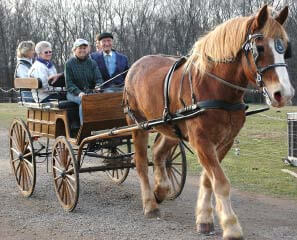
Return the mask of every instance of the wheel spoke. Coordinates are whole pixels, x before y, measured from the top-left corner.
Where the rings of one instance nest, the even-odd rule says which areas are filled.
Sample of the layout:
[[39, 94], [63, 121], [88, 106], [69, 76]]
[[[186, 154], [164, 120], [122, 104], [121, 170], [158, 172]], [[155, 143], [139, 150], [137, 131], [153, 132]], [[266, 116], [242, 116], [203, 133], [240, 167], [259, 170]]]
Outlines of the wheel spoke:
[[26, 137], [26, 133], [24, 129], [21, 129], [21, 136], [22, 150], [24, 152], [26, 148], [25, 149], [26, 143], [25, 141]]
[[17, 131], [17, 126], [19, 125], [14, 125], [13, 130], [13, 132], [17, 142], [17, 144], [20, 148], [20, 142], [19, 135]]
[[64, 187], [65, 189], [66, 206], [67, 204], [68, 206], [71, 202], [71, 196], [69, 188], [66, 182]]
[[172, 174], [172, 173], [171, 169], [168, 173], [169, 178], [172, 184], [171, 185], [173, 186], [174, 192], [176, 192], [176, 188]]
[[62, 178], [62, 176], [60, 175], [56, 177], [55, 176], [54, 181], [56, 181]]
[[24, 158], [24, 161], [28, 164], [33, 168], [33, 166], [32, 161], [31, 163], [28, 159]]
[[66, 152], [68, 152], [66, 160], [67, 159], [68, 160], [66, 164], [65, 170], [66, 168], [67, 170], [72, 161], [71, 160], [71, 156], [70, 156], [68, 151]]
[[18, 131], [20, 142], [20, 150], [23, 151], [24, 144], [23, 143], [23, 135], [22, 126], [20, 125], [18, 125]]
[[180, 188], [180, 184], [174, 172], [172, 171], [171, 171], [173, 178], [174, 176], [175, 181], [179, 188]]
[[170, 160], [173, 161], [180, 155], [181, 155], [181, 152], [179, 152]]
[[58, 163], [60, 167], [64, 167], [63, 166], [60, 161], [60, 158], [58, 158], [55, 156], [53, 156], [54, 160]]
[[21, 162], [20, 161], [15, 171], [16, 176], [18, 172], [18, 170], [19, 170], [21, 166]]
[[53, 168], [61, 173], [64, 171], [55, 166], [53, 166]]
[[66, 174], [66, 178], [68, 178], [74, 182], [76, 182], [76, 179], [74, 177], [67, 175]]
[[75, 188], [69, 180], [70, 179], [65, 178], [65, 179], [70, 187], [73, 193], [77, 192], [76, 191]]
[[29, 189], [28, 184], [28, 177], [27, 170], [23, 165], [23, 169], [24, 181], [24, 186], [23, 190], [25, 190], [25, 191]]
[[68, 174], [70, 174], [74, 173], [74, 167], [73, 167], [69, 169], [64, 173]]
[[21, 160], [18, 158], [15, 159], [14, 160], [13, 158], [12, 163], [16, 163], [14, 162], [19, 161]]
[[18, 143], [17, 143], [15, 138], [13, 137], [15, 136], [10, 136], [10, 138], [14, 144], [15, 148], [16, 147], [18, 151], [20, 151]]
[[180, 162], [175, 162], [170, 165], [178, 166], [182, 166], [184, 164]]
[[63, 184], [63, 180], [62, 178], [59, 184], [57, 180], [57, 182], [58, 188], [57, 186], [57, 191], [59, 194], [62, 184]]
[[118, 169], [116, 169], [116, 175], [117, 177], [115, 178], [119, 179], [119, 176]]
[[28, 167], [29, 166], [25, 163], [24, 165], [28, 172], [31, 177], [33, 178], [32, 170]]
[[15, 149], [11, 147], [10, 149], [14, 152], [15, 152], [15, 154], [19, 155], [19, 152]]
[[31, 151], [27, 153], [23, 156], [25, 158], [29, 156], [32, 156], [32, 152]]
[[22, 179], [22, 188], [24, 191], [25, 180], [25, 176], [23, 168], [24, 169], [23, 164], [22, 163], [22, 166], [20, 170], [21, 171]]
[[58, 145], [56, 149], [57, 149], [57, 151], [59, 158], [59, 162], [61, 166], [63, 166], [62, 157], [62, 147], [61, 142], [58, 142]]
[[181, 176], [182, 176], [182, 174], [178, 169], [173, 166], [170, 167], [175, 171], [175, 172]]
[[177, 148], [178, 144], [177, 143], [171, 152], [170, 159], [172, 159], [172, 157], [174, 154]]

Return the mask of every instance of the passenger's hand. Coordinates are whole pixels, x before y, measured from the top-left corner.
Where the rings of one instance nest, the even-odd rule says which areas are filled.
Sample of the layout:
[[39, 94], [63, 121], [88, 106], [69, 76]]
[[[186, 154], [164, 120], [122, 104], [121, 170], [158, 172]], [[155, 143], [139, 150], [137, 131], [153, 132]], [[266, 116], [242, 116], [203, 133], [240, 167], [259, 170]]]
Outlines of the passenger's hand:
[[99, 86], [95, 86], [94, 90], [97, 92], [100, 92], [101, 88]]
[[84, 94], [85, 96], [85, 93], [84, 92], [80, 92], [79, 95], [79, 96], [81, 99]]

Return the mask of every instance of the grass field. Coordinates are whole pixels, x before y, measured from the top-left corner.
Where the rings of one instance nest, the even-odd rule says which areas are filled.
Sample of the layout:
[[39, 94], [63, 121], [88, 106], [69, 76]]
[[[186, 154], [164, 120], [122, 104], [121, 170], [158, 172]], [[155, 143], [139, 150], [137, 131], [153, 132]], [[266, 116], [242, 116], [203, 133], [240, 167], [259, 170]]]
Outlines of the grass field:
[[[241, 131], [233, 147], [223, 161], [223, 167], [233, 186], [242, 190], [252, 192], [291, 198], [297, 198], [297, 179], [290, 175], [281, 171], [284, 168], [297, 172], [294, 167], [287, 167], [281, 160], [286, 157], [288, 153], [287, 146], [287, 113], [297, 111], [295, 106], [279, 109], [272, 108], [268, 111], [247, 117], [246, 123], [244, 127]], [[0, 104], [0, 128], [8, 128], [11, 122], [14, 117], [25, 117], [26, 109], [15, 104]], [[187, 154], [188, 166], [188, 171], [192, 174], [196, 174], [201, 171], [201, 167], [197, 162], [196, 157], [189, 153]], [[251, 109], [260, 108], [264, 106], [251, 106]]]

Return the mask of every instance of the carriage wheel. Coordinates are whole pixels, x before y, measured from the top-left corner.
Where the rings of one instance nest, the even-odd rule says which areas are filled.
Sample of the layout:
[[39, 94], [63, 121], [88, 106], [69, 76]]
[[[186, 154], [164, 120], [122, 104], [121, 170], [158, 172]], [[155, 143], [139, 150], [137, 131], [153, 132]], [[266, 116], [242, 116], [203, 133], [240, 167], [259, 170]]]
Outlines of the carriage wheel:
[[78, 201], [79, 193], [79, 177], [77, 163], [73, 150], [71, 146], [64, 136], [61, 136], [56, 139], [52, 151], [52, 168], [54, 184], [55, 189], [58, 199], [64, 210], [69, 212], [74, 210]]
[[[179, 196], [183, 190], [186, 179], [187, 169], [186, 155], [185, 150], [183, 144], [180, 142], [172, 148], [170, 152], [170, 154], [166, 161], [166, 167], [167, 173], [170, 183], [170, 192], [167, 197], [167, 199], [172, 200], [173, 200]], [[160, 135], [159, 132], [156, 136], [154, 143], [155, 142], [156, 142]]]
[[181, 193], [184, 187], [185, 181], [186, 181], [187, 167], [186, 156], [184, 147], [180, 141], [171, 151], [171, 152], [166, 162], [166, 168], [168, 176], [171, 186], [171, 190], [168, 196], [167, 195], [167, 199], [172, 200], [178, 197]]
[[9, 144], [10, 150], [10, 161], [14, 174], [16, 178], [17, 184], [23, 196], [29, 197], [33, 194], [35, 186], [36, 180], [36, 165], [33, 144], [30, 133], [23, 120], [19, 119], [16, 119], [11, 123]]
[[[130, 168], [126, 168], [118, 169], [120, 168], [116, 168], [114, 169], [105, 171], [106, 175], [115, 183], [119, 185], [123, 183], [126, 179], [129, 173]], [[110, 157], [114, 157], [119, 156], [123, 154], [125, 154], [121, 149], [117, 148], [115, 149], [103, 149], [103, 155]], [[130, 159], [129, 162], [130, 164]]]

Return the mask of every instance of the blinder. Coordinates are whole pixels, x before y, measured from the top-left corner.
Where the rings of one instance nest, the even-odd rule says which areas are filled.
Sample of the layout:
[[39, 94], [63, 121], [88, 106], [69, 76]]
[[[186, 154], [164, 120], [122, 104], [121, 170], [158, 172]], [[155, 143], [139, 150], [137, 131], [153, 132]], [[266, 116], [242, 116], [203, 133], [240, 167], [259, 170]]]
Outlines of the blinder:
[[[256, 39], [265, 37], [262, 35], [264, 34], [257, 33], [255, 34], [250, 34], [247, 39], [244, 43], [242, 47], [243, 50], [247, 59], [248, 64], [251, 66], [248, 56], [250, 50], [251, 51], [256, 67], [256, 82], [259, 87], [264, 89], [264, 93], [265, 91], [265, 85], [263, 81], [262, 76], [266, 71], [272, 68], [279, 67], [287, 67], [287, 63], [276, 63], [268, 65], [263, 67], [259, 67], [257, 64], [258, 56], [259, 58], [259, 53], [256, 42]], [[288, 41], [288, 46], [286, 50], [281, 39], [275, 39], [274, 42], [276, 51], [281, 54], [285, 54], [284, 57], [287, 58], [291, 57], [291, 46], [289, 42]], [[266, 94], [269, 96], [267, 93]]]
[[287, 59], [291, 58], [292, 56], [292, 51], [291, 42], [288, 42], [287, 48], [285, 52], [284, 58]]

